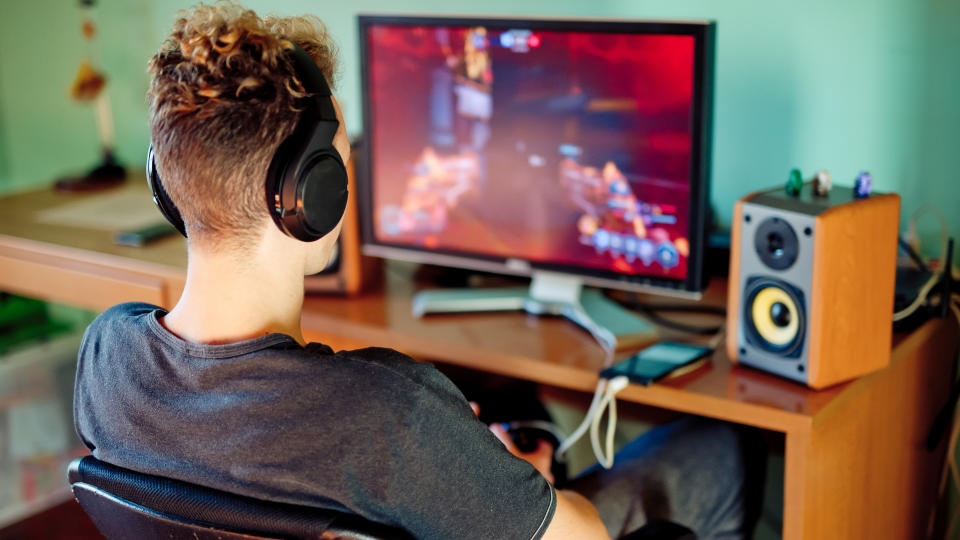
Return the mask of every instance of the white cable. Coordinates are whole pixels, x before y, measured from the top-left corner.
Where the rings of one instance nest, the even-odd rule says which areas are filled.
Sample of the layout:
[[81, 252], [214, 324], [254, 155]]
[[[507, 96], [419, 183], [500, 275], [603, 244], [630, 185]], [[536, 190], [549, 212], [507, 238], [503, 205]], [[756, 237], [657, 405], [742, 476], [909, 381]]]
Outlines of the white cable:
[[726, 325], [721, 325], [719, 332], [708, 341], [706, 345], [708, 347], [712, 350], [716, 350], [723, 342], [725, 338]]
[[893, 314], [893, 322], [902, 320], [908, 317], [918, 310], [926, 301], [931, 290], [936, 284], [943, 273], [939, 271], [934, 271], [928, 280], [921, 288], [917, 296], [912, 303], [903, 309]]
[[931, 275], [921, 288], [916, 297], [911, 304], [899, 311], [894, 313], [892, 321], [896, 322], [905, 319], [911, 315], [927, 302], [930, 292], [944, 274], [949, 271], [951, 276], [960, 277], [960, 270], [950, 262], [946, 260], [948, 239], [945, 219], [937, 208], [925, 205], [920, 207], [910, 218], [910, 235], [916, 237], [916, 228], [915, 221], [918, 216], [924, 212], [933, 210], [941, 221], [941, 253], [937, 259], [940, 263], [939, 268], [932, 271]]
[[[630, 383], [626, 376], [619, 376], [609, 380], [601, 378], [598, 382], [593, 398], [584, 419], [574, 432], [562, 442], [556, 451], [557, 461], [563, 461], [565, 452], [589, 430], [592, 449], [599, 463], [605, 468], [611, 468], [614, 460], [614, 438], [617, 420], [616, 401], [615, 396]], [[608, 420], [604, 446], [601, 445], [599, 438], [599, 425], [602, 419], [605, 407], [608, 411]]]
[[918, 207], [912, 214], [908, 222], [908, 239], [913, 241], [912, 246], [919, 254], [922, 250], [916, 224], [918, 218], [927, 213], [931, 213], [939, 220], [941, 248], [939, 257], [935, 260], [940, 261], [939, 268], [934, 270], [931, 276], [923, 286], [915, 299], [910, 305], [894, 314], [893, 318], [894, 322], [902, 320], [913, 314], [927, 301], [930, 291], [945, 271], [960, 278], [960, 269], [952, 265], [952, 261], [946, 261], [946, 254], [949, 237], [946, 219], [938, 207], [927, 204]]
[[[921, 288], [917, 296], [911, 304], [899, 311], [894, 313], [893, 318], [894, 322], [902, 320], [908, 317], [918, 310], [929, 298], [931, 290], [939, 283], [940, 279], [943, 275], [943, 270], [935, 270]], [[955, 276], [954, 279], [960, 279], [960, 270], [955, 266], [951, 266], [950, 271]], [[945, 254], [941, 258], [942, 263], [941, 268], [946, 267]]]
[[[555, 454], [558, 461], [563, 461], [565, 453], [580, 439], [590, 426], [594, 416], [599, 414], [602, 409], [598, 410], [603, 394], [607, 387], [607, 380], [602, 378], [597, 383], [597, 388], [593, 393], [593, 398], [590, 402], [590, 407], [587, 408], [587, 413], [578, 427], [565, 439], [560, 444]], [[613, 363], [613, 359], [615, 352], [615, 346], [610, 345], [603, 337], [599, 335], [595, 329], [588, 327], [587, 329], [603, 350], [604, 354], [603, 365], [602, 369], [609, 367]]]
[[[589, 407], [581, 423], [570, 436], [563, 440], [555, 453], [556, 459], [562, 463], [565, 459], [565, 454], [589, 429], [591, 433], [591, 444], [595, 455], [600, 463], [606, 468], [611, 468], [613, 460], [613, 440], [616, 424], [616, 412], [615, 395], [627, 385], [629, 381], [624, 377], [616, 377], [616, 384], [603, 378], [599, 379]], [[592, 328], [587, 329], [605, 351], [604, 369], [611, 365], [615, 355], [615, 348], [605, 340]], [[598, 431], [605, 407], [609, 409], [608, 428], [606, 438], [606, 450], [600, 447]]]
[[555, 453], [558, 461], [564, 461], [564, 455], [586, 432], [590, 426], [596, 410], [602, 399], [608, 380], [601, 378], [598, 382], [593, 398], [585, 416], [580, 424], [569, 437], [562, 441]]
[[[599, 413], [593, 418], [590, 428], [591, 443], [595, 456], [600, 464], [608, 470], [612, 467], [614, 459], [614, 438], [617, 420], [616, 401], [615, 396], [630, 383], [626, 376], [617, 376], [609, 381], [600, 405], [598, 409]], [[605, 407], [608, 408], [608, 422], [605, 441], [605, 447], [601, 448], [599, 437], [599, 425], [603, 416], [602, 412]]]
[[908, 223], [908, 233], [914, 245], [913, 246], [916, 252], [920, 253], [922, 249], [920, 238], [917, 232], [916, 221], [922, 216], [927, 213], [931, 213], [938, 219], [940, 227], [941, 254], [945, 253], [948, 241], [948, 227], [945, 217], [938, 207], [930, 204], [925, 204], [919, 206], [912, 214]]

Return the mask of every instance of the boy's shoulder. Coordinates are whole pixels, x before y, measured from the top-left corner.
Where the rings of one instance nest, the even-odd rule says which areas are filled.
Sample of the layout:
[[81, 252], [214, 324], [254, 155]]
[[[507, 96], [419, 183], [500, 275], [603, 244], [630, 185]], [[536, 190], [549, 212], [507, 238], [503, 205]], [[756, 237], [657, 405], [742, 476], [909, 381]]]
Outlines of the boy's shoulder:
[[431, 364], [418, 361], [394, 349], [379, 347], [335, 351], [325, 344], [311, 343], [303, 347], [286, 334], [270, 334], [247, 340], [225, 344], [205, 344], [186, 341], [170, 333], [159, 320], [166, 312], [163, 308], [144, 302], [131, 302], [114, 306], [101, 313], [88, 327], [80, 350], [81, 372], [100, 368], [127, 373], [133, 378], [153, 379], [160, 370], [168, 377], [174, 373], [190, 378], [201, 376], [209, 383], [216, 380], [223, 382], [260, 377], [268, 381], [271, 388], [293, 388], [302, 385], [338, 385], [362, 394], [387, 394], [414, 395], [424, 390], [445, 395], [460, 394], [453, 385]]
[[[368, 366], [376, 366], [376, 370], [387, 372], [382, 375], [388, 378], [397, 377], [432, 390], [447, 393], [456, 390], [454, 386], [433, 364], [416, 360], [406, 354], [391, 348], [379, 347], [370, 347], [354, 350], [345, 350], [337, 352], [335, 356], [346, 359], [359, 367]], [[317, 345], [312, 343], [308, 348]]]
[[112, 306], [98, 315], [86, 329], [84, 341], [97, 337], [114, 336], [132, 331], [137, 326], [141, 324], [144, 316], [163, 309], [159, 307], [145, 302], [129, 302]]
[[[154, 346], [145, 348], [153, 355], [161, 355], [166, 357], [232, 360], [244, 365], [243, 360], [256, 360], [256, 364], [245, 366], [258, 371], [278, 367], [277, 362], [289, 368], [298, 365], [307, 372], [324, 367], [326, 372], [331, 368], [347, 373], [363, 373], [367, 378], [404, 379], [435, 386], [439, 373], [431, 364], [420, 362], [394, 349], [382, 347], [373, 347], [351, 350], [335, 351], [325, 344], [311, 343], [302, 348], [292, 337], [282, 334], [272, 334], [229, 344], [204, 344], [185, 341], [169, 332], [158, 320], [167, 311], [158, 306], [142, 302], [129, 302], [113, 306], [103, 312], [88, 326], [84, 340], [90, 347], [80, 347], [88, 352], [102, 351], [103, 345], [108, 348], [137, 346], [142, 340], [150, 341]], [[274, 361], [264, 363], [265, 357]]]
[[122, 321], [127, 321], [134, 318], [163, 309], [158, 306], [143, 302], [128, 302], [115, 305], [109, 308], [98, 315], [90, 325], [91, 328]]

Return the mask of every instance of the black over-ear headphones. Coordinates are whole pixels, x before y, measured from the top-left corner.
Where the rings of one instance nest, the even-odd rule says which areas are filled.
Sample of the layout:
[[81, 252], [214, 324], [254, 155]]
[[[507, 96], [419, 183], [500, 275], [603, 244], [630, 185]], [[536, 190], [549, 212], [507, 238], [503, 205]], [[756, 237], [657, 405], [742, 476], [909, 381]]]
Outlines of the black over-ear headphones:
[[[266, 181], [266, 202], [275, 224], [286, 234], [303, 241], [314, 241], [331, 232], [339, 222], [346, 208], [348, 193], [347, 172], [340, 155], [333, 145], [333, 139], [340, 126], [332, 100], [332, 94], [325, 78], [311, 56], [291, 41], [292, 47], [287, 53], [297, 75], [310, 97], [294, 132], [279, 145], [268, 169]], [[182, 217], [163, 187], [155, 164], [152, 144], [148, 150], [146, 174], [153, 199], [163, 215], [186, 237], [186, 230]]]

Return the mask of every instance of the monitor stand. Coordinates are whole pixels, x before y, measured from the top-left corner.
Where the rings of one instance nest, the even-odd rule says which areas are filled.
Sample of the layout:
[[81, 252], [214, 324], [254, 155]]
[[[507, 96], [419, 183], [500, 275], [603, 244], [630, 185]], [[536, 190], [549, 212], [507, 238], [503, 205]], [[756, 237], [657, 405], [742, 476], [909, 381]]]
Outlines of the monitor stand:
[[413, 313], [417, 318], [429, 313], [449, 313], [510, 311], [523, 310], [534, 315], [557, 315], [566, 317], [584, 328], [601, 341], [605, 348], [612, 350], [648, 343], [656, 339], [656, 329], [652, 324], [604, 296], [601, 291], [584, 287], [581, 279], [574, 276], [545, 272], [534, 272], [530, 287], [450, 289], [420, 291], [413, 299]]

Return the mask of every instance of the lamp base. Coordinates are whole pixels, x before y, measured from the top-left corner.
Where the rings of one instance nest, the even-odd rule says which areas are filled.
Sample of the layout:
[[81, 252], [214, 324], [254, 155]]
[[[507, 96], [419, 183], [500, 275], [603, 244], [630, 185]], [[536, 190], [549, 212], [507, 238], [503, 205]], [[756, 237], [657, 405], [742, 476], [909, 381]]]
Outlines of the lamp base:
[[85, 176], [67, 177], [57, 180], [54, 186], [57, 191], [78, 192], [84, 192], [102, 190], [122, 184], [126, 177], [126, 170], [117, 162], [111, 149], [105, 149], [103, 153], [103, 159], [101, 163], [89, 171]]

